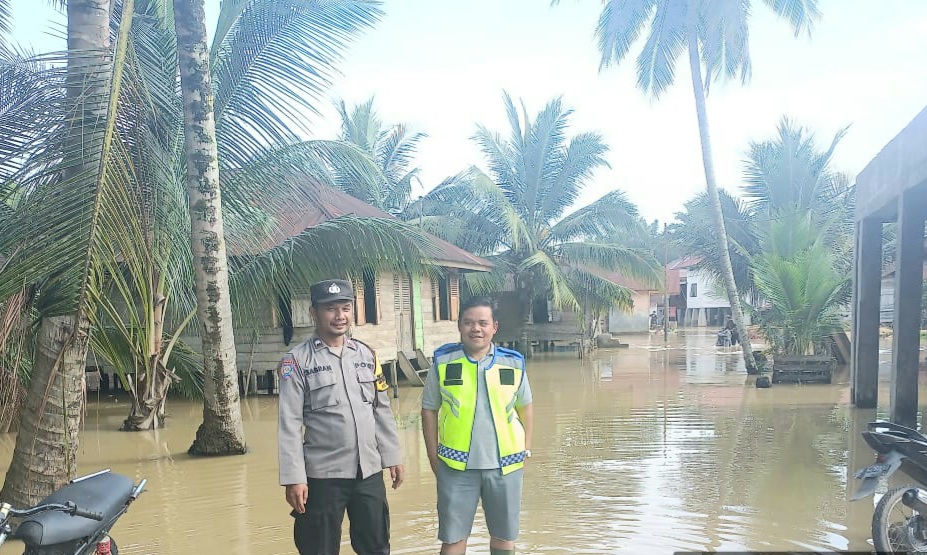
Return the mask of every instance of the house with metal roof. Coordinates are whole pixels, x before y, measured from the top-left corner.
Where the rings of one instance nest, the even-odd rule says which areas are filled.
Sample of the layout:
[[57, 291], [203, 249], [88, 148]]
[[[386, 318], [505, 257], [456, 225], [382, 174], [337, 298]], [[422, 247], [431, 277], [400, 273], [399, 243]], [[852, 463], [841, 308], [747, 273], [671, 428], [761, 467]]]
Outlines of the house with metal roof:
[[[434, 275], [413, 275], [386, 271], [366, 273], [353, 281], [356, 298], [355, 323], [350, 333], [375, 349], [382, 363], [403, 374], [414, 385], [422, 385], [420, 375], [429, 364], [427, 357], [441, 344], [460, 340], [456, 322], [460, 303], [460, 276], [467, 272], [485, 272], [493, 268], [491, 263], [426, 232], [432, 247], [430, 259], [425, 263], [442, 269]], [[239, 367], [244, 387], [254, 390], [259, 376], [262, 382], [261, 388], [270, 389], [277, 365], [284, 354], [313, 333], [314, 325], [310, 311], [309, 283], [296, 283], [290, 287], [291, 293], [268, 306], [246, 322], [236, 323], [235, 333]], [[301, 176], [296, 184], [305, 193], [304, 198], [288, 205], [287, 210], [274, 214], [277, 230], [259, 244], [229, 238], [229, 258], [253, 256], [273, 249], [307, 229], [341, 217], [391, 219], [395, 217], [341, 191], [322, 184], [307, 176]], [[198, 346], [197, 338], [184, 338], [190, 345]]]

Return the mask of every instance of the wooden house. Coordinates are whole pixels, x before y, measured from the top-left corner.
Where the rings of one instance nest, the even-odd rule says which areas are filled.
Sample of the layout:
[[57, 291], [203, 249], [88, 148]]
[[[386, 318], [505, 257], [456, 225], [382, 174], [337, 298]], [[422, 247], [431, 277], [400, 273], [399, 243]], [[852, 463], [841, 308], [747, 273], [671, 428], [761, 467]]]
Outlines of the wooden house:
[[[445, 343], [460, 340], [456, 322], [460, 304], [460, 275], [465, 272], [488, 271], [493, 267], [489, 262], [434, 236], [430, 236], [435, 257], [427, 263], [442, 269], [439, 276], [401, 274], [394, 272], [369, 273], [354, 281], [356, 299], [355, 320], [351, 335], [368, 344], [376, 351], [382, 364], [393, 368], [401, 361], [405, 366], [396, 369], [416, 385], [422, 385], [413, 369], [424, 370], [435, 348]], [[244, 381], [253, 390], [258, 377], [275, 375], [277, 364], [285, 353], [312, 335], [315, 326], [311, 316], [310, 282], [293, 286], [290, 298], [283, 299], [243, 321], [240, 317], [235, 323], [238, 368]], [[280, 233], [261, 247], [268, 250], [308, 228], [342, 216], [394, 218], [388, 214], [341, 191], [307, 180], [306, 186], [314, 190], [313, 198], [294, 216], [284, 220]], [[199, 347], [199, 337], [184, 337], [191, 346]], [[234, 251], [230, 246], [229, 256], [246, 256], [254, 253]]]

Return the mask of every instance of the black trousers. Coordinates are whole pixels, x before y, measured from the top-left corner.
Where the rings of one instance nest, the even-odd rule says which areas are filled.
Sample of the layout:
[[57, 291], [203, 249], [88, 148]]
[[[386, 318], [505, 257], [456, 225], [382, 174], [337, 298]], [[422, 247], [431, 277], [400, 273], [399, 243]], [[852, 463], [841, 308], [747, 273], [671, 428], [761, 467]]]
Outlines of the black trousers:
[[340, 550], [342, 526], [346, 509], [350, 522], [350, 535], [352, 548], [359, 555], [388, 555], [390, 551], [389, 539], [390, 521], [384, 479], [381, 471], [363, 480], [359, 470], [356, 479], [308, 479], [308, 499], [305, 513], [299, 514], [294, 511], [290, 514], [295, 518], [294, 529], [294, 540], [300, 555], [338, 555]]

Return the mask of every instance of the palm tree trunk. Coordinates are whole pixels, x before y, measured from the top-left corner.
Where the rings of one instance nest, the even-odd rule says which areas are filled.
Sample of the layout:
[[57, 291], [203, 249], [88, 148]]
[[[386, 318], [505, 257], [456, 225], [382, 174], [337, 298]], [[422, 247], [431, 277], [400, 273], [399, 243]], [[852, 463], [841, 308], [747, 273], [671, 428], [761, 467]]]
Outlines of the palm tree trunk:
[[201, 334], [204, 357], [204, 419], [188, 452], [195, 455], [218, 455], [241, 454], [246, 452], [240, 404], [236, 357], [231, 310], [226, 249], [224, 237], [218, 167], [215, 123], [203, 0], [174, 0], [175, 24], [183, 101], [188, 195], [190, 207], [196, 289], [198, 302], [197, 314], [202, 325]]
[[[75, 475], [80, 426], [83, 410], [85, 369], [89, 343], [90, 323], [86, 315], [82, 291], [76, 312], [65, 316], [44, 318], [36, 347], [36, 353], [30, 385], [20, 418], [20, 426], [12, 461], [0, 497], [10, 503], [31, 505], [69, 481]], [[65, 180], [88, 172], [96, 174], [100, 159], [102, 136], [100, 122], [107, 120], [112, 56], [110, 34], [110, 0], [71, 0], [67, 2], [68, 41], [67, 97], [76, 110], [66, 131], [66, 147], [69, 153], [83, 152], [77, 163], [72, 160], [65, 160]], [[84, 280], [90, 271], [88, 254], [82, 262]]]
[[29, 390], [20, 414], [20, 427], [12, 459], [0, 498], [16, 506], [31, 506], [69, 481], [75, 475], [77, 466], [78, 436], [81, 420], [84, 395], [84, 369], [87, 353], [89, 322], [78, 323], [76, 316], [44, 317], [37, 342], [35, 360]]
[[716, 234], [718, 238], [721, 256], [723, 281], [732, 307], [732, 316], [738, 331], [744, 359], [748, 375], [758, 373], [744, 319], [740, 296], [737, 290], [730, 258], [729, 244], [713, 164], [704, 88], [701, 73], [698, 38], [695, 26], [689, 25], [688, 49], [693, 89], [695, 99], [703, 161], [708, 193], [710, 199]]
[[124, 422], [121, 431], [145, 431], [164, 427], [165, 410], [168, 390], [176, 377], [165, 365], [162, 356], [164, 337], [164, 320], [167, 301], [163, 291], [163, 282], [159, 271], [155, 270], [151, 278], [151, 305], [148, 324], [149, 332], [147, 350], [147, 359], [135, 376], [141, 376], [132, 392], [134, 396], [132, 407], [129, 415]]

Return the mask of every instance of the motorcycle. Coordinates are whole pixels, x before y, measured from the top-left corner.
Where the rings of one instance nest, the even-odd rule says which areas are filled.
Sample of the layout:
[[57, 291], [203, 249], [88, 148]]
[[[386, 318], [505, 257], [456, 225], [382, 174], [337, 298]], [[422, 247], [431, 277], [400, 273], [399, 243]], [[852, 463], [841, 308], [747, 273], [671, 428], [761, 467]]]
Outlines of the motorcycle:
[[[118, 555], [118, 547], [109, 534], [112, 527], [144, 490], [147, 480], [141, 480], [137, 485], [128, 477], [113, 473], [108, 469], [72, 480], [69, 484], [45, 498], [36, 506], [24, 509], [13, 508], [10, 504], [0, 502], [0, 547], [8, 537], [22, 540], [26, 548], [24, 555], [61, 555], [65, 554], [82, 555]], [[23, 519], [14, 531], [10, 522], [14, 517]]]
[[871, 526], [873, 543], [876, 552], [927, 552], [927, 437], [914, 429], [884, 421], [878, 421], [867, 424], [867, 430], [861, 433], [865, 441], [876, 453], [875, 463], [857, 472], [854, 476], [861, 482], [855, 494], [851, 496], [850, 501], [857, 501], [874, 493], [881, 479], [888, 479], [898, 470], [916, 482], [891, 489], [879, 500], [874, 511]]

